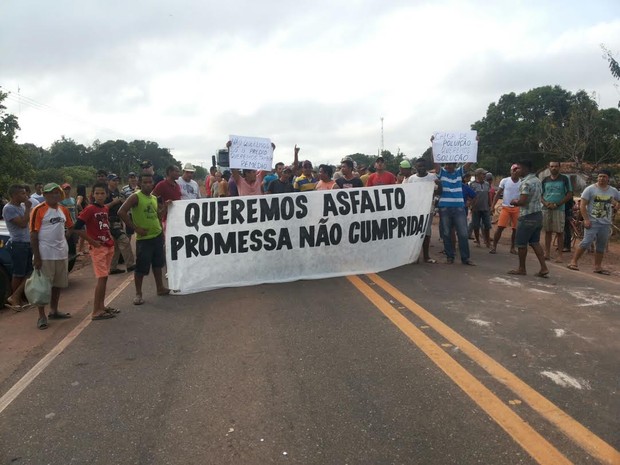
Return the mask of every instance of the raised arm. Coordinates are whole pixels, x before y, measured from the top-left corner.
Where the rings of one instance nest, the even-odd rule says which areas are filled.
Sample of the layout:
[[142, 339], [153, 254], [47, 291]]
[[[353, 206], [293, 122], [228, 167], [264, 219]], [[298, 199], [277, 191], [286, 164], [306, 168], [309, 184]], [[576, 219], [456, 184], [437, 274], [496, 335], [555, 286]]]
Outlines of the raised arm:
[[[441, 170], [441, 165], [438, 163], [434, 162], [434, 170], [438, 176]], [[432, 135], [430, 139], [431, 145], [431, 147], [434, 140], [434, 135]], [[431, 148], [432, 150], [432, 147]]]
[[298, 157], [300, 149], [300, 147], [296, 147], [298, 146], [295, 144], [294, 151], [294, 158], [292, 166], [293, 175], [296, 176], [297, 174], [297, 169], [299, 162]]

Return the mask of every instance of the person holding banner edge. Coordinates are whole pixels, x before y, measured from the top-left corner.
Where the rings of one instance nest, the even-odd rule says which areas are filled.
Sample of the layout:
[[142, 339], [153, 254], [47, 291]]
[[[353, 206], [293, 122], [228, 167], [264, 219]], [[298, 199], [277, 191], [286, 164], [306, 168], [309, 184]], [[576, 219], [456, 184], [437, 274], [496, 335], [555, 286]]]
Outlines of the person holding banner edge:
[[158, 296], [164, 296], [169, 294], [170, 290], [163, 285], [163, 268], [165, 264], [164, 239], [161, 218], [163, 211], [169, 205], [165, 204], [159, 207], [157, 199], [152, 193], [154, 185], [152, 175], [144, 173], [140, 176], [140, 190], [132, 194], [123, 204], [118, 213], [122, 220], [136, 232], [136, 267], [134, 273], [134, 279], [136, 295], [133, 301], [134, 306], [145, 304], [142, 295], [142, 285], [144, 276], [148, 275], [152, 266]]
[[[450, 233], [453, 227], [456, 229], [458, 240], [460, 257], [462, 264], [472, 266], [476, 265], [470, 259], [470, 254], [468, 238], [467, 218], [464, 206], [462, 183], [463, 174], [468, 171], [472, 164], [470, 161], [461, 166], [457, 170], [456, 163], [446, 163], [443, 168], [439, 163], [434, 163], [434, 167], [441, 185], [442, 190], [438, 204], [442, 228], [442, 234], [444, 241], [444, 247], [447, 258], [447, 264], [453, 264], [455, 257], [455, 249]], [[431, 144], [435, 137], [431, 136]]]

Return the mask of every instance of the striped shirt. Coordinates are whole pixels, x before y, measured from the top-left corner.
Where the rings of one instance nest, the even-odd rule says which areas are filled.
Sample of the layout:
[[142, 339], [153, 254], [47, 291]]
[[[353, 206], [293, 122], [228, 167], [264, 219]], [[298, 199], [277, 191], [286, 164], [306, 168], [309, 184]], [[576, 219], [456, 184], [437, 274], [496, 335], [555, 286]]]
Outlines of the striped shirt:
[[465, 206], [463, 198], [462, 182], [463, 172], [463, 168], [460, 167], [453, 172], [449, 172], [442, 168], [441, 169], [438, 178], [441, 182], [442, 190], [441, 196], [439, 200], [438, 207], [458, 207], [462, 208]]
[[310, 179], [303, 174], [295, 179], [293, 187], [296, 192], [302, 192], [314, 190], [318, 181], [318, 179], [310, 177]]

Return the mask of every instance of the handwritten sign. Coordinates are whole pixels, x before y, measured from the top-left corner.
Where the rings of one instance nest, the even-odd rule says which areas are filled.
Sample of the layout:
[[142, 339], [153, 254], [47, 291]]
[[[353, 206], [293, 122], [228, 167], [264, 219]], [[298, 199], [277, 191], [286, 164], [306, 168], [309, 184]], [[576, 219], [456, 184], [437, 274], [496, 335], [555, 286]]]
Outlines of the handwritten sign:
[[477, 138], [477, 131], [462, 131], [460, 132], [435, 132], [432, 144], [433, 159], [435, 163], [458, 163], [477, 162], [477, 157], [478, 143]]
[[229, 160], [230, 168], [261, 170], [271, 170], [273, 161], [273, 150], [270, 139], [266, 138], [249, 137], [230, 135], [231, 145], [229, 151]]

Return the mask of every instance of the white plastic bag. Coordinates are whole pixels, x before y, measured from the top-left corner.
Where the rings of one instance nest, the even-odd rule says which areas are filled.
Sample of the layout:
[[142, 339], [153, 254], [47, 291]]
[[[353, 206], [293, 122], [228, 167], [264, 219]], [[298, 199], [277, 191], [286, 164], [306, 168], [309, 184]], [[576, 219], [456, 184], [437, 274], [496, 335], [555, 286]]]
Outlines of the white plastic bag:
[[49, 304], [51, 297], [51, 288], [52, 288], [50, 280], [39, 270], [34, 270], [31, 276], [27, 279], [24, 291], [29, 303], [31, 304], [43, 306]]

